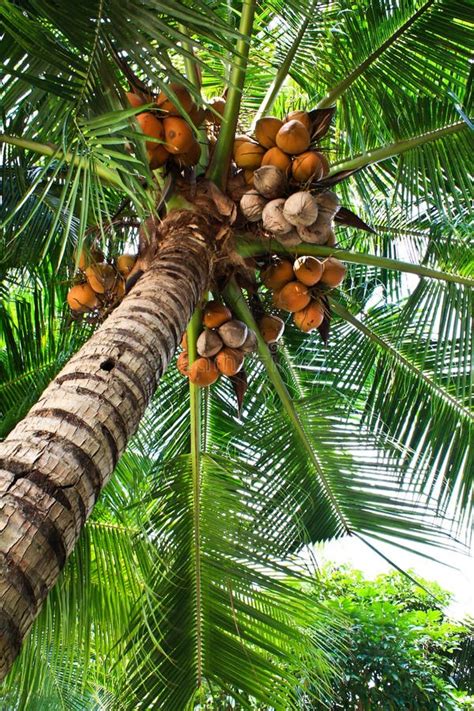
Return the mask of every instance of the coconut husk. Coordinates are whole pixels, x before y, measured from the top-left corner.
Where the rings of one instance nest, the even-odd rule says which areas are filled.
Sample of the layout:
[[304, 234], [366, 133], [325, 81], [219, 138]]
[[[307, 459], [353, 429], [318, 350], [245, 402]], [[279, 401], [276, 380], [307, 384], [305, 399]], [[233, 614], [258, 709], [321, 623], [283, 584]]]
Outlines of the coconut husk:
[[236, 319], [233, 319], [223, 324], [218, 330], [218, 333], [224, 344], [226, 346], [230, 348], [237, 349], [241, 347], [247, 338], [248, 332], [247, 326], [241, 321]]
[[289, 232], [292, 230], [292, 226], [286, 219], [283, 214], [283, 209], [285, 201], [282, 197], [269, 202], [263, 209], [262, 218], [264, 228], [276, 235], [281, 235]]
[[245, 353], [255, 352], [257, 349], [257, 340], [256, 335], [254, 331], [250, 329], [248, 329], [247, 337], [246, 338], [240, 349]]
[[248, 190], [247, 186], [247, 192], [242, 197], [240, 201], [240, 209], [248, 221], [253, 222], [257, 222], [261, 220], [264, 207], [267, 203], [267, 200], [256, 190]]
[[218, 333], [215, 331], [205, 328], [198, 338], [196, 345], [197, 351], [200, 356], [207, 357], [209, 358], [217, 354], [223, 347], [223, 343]]
[[265, 165], [254, 171], [254, 184], [255, 188], [261, 195], [270, 200], [280, 198], [284, 195], [287, 185], [286, 177], [280, 169], [272, 165]]
[[316, 221], [318, 214], [318, 206], [314, 197], [308, 191], [298, 191], [290, 196], [284, 204], [283, 213], [286, 220], [295, 226], [307, 226], [312, 224]]

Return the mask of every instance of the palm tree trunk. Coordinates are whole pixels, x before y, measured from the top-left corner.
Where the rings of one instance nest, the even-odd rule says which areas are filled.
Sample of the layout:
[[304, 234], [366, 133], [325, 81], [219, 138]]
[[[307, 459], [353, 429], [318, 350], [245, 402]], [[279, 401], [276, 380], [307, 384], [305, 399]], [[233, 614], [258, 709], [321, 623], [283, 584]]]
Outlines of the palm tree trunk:
[[170, 232], [156, 260], [119, 306], [51, 383], [23, 421], [19, 423], [0, 447], [0, 680], [7, 674], [46, 596], [55, 583], [102, 489], [110, 477], [130, 438], [135, 432], [151, 397], [209, 281], [210, 260], [205, 238], [196, 216], [191, 214], [185, 225]]

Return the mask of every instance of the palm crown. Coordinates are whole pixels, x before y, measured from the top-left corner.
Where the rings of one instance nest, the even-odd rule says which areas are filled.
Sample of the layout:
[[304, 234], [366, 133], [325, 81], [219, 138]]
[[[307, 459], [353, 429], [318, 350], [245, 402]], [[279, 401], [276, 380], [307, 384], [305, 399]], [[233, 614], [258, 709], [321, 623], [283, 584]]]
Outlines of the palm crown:
[[[331, 314], [328, 344], [288, 324], [276, 358], [261, 341], [258, 356], [246, 360], [247, 389], [240, 415], [231, 381], [222, 379], [207, 391], [188, 384], [171, 365], [93, 513], [57, 586], [53, 589], [2, 691], [8, 707], [63, 708], [187, 708], [224, 692], [248, 709], [255, 698], [276, 708], [304, 707], [309, 691], [320, 704], [330, 703], [331, 650], [341, 620], [329, 619], [323, 606], [303, 590], [307, 571], [296, 555], [307, 545], [347, 534], [410, 545], [419, 541], [452, 545], [439, 521], [450, 516], [453, 536], [465, 528], [470, 513], [473, 460], [467, 446], [472, 426], [470, 392], [472, 255], [469, 251], [469, 200], [468, 163], [472, 150], [468, 115], [473, 83], [468, 82], [469, 10], [466, 2], [309, 2], [128, 2], [94, 0], [65, 6], [41, 1], [2, 4], [5, 33], [1, 48], [4, 71], [3, 202], [0, 407], [5, 437], [96, 327], [91, 319], [71, 320], [65, 301], [78, 249], [93, 236], [106, 252], [115, 254], [137, 241], [137, 228], [153, 211], [167, 185], [163, 171], [151, 172], [142, 138], [123, 93], [129, 88], [158, 92], [171, 80], [185, 85], [199, 106], [226, 92], [226, 108], [207, 174], [224, 189], [235, 132], [248, 132], [258, 117], [300, 109], [336, 109], [321, 145], [331, 164], [330, 178], [344, 206], [364, 220], [337, 230], [337, 248], [309, 245], [290, 248], [291, 254], [336, 255], [348, 265], [348, 277], [327, 303]], [[219, 285], [237, 316], [255, 329], [254, 312], [234, 281]], [[235, 229], [235, 261], [262, 256], [269, 248]], [[188, 340], [196, 340], [199, 309], [188, 326]], [[268, 307], [268, 292], [260, 290], [261, 301]]]

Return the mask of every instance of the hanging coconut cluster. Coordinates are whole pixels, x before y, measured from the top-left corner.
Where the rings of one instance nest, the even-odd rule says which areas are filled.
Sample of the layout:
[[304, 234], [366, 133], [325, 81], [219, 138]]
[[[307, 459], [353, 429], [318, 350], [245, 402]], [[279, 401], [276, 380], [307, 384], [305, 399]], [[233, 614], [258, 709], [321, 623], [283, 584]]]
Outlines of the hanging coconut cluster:
[[241, 214], [254, 230], [262, 227], [266, 234], [288, 247], [304, 242], [313, 244], [335, 246], [334, 219], [340, 208], [339, 198], [322, 183], [329, 173], [329, 163], [324, 153], [317, 149], [318, 125], [312, 121], [311, 114], [303, 111], [293, 111], [283, 121], [274, 117], [266, 117], [258, 120], [255, 127], [255, 139], [245, 135], [237, 136], [234, 143], [234, 160], [237, 167], [241, 169], [242, 180], [250, 187], [240, 198]]
[[189, 378], [193, 384], [203, 387], [213, 384], [222, 375], [230, 377], [237, 375], [243, 368], [245, 356], [255, 351], [257, 347], [256, 334], [241, 321], [234, 318], [230, 309], [224, 304], [218, 301], [209, 301], [204, 308], [202, 320], [203, 329], [197, 339], [196, 346], [198, 356], [190, 366], [187, 348], [187, 338], [185, 334], [181, 345], [183, 350], [177, 358], [177, 367], [180, 373]]
[[262, 272], [261, 277], [263, 284], [273, 292], [272, 299], [274, 305], [278, 308], [293, 314], [293, 322], [301, 331], [308, 333], [320, 327], [325, 317], [326, 312], [323, 300], [324, 295], [327, 291], [340, 285], [344, 278], [346, 270], [343, 264], [335, 258], [329, 258], [321, 261], [312, 256], [301, 256], [294, 260], [288, 258], [282, 259], [276, 259]]
[[313, 124], [310, 114], [304, 111], [292, 111], [283, 120], [273, 117], [260, 118], [255, 125], [255, 138], [245, 135], [237, 135], [234, 142], [233, 158], [237, 167], [243, 170], [246, 183], [254, 186], [254, 171], [263, 166], [272, 166], [278, 168], [291, 180], [297, 183], [305, 183], [309, 181], [319, 181], [329, 173], [329, 164], [323, 152], [310, 148], [313, 141]]
[[167, 164], [173, 164], [180, 169], [197, 165], [201, 156], [201, 148], [194, 131], [206, 121], [211, 134], [212, 126], [220, 124], [225, 106], [225, 98], [217, 97], [209, 101], [207, 109], [196, 106], [190, 93], [184, 86], [178, 83], [171, 83], [155, 97], [149, 94], [127, 93], [127, 98], [131, 106], [135, 108], [152, 102], [155, 106], [135, 116], [144, 134], [155, 139], [146, 141], [146, 148], [151, 170], [156, 169]]
[[136, 261], [136, 255], [128, 254], [121, 254], [116, 256], [111, 263], [107, 263], [101, 250], [94, 246], [90, 248], [84, 246], [76, 256], [76, 260], [79, 273], [74, 285], [69, 290], [67, 296], [67, 302], [74, 316], [85, 315], [99, 315], [103, 313], [107, 313], [110, 308], [114, 307], [121, 301], [125, 294], [125, 282]]

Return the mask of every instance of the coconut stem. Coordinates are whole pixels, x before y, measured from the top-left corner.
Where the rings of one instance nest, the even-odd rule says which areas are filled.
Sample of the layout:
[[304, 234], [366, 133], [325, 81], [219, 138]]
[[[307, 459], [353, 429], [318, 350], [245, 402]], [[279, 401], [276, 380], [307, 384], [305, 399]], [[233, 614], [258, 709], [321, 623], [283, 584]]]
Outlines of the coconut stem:
[[248, 241], [241, 237], [237, 244], [237, 251], [243, 257], [251, 257], [270, 253], [285, 255], [327, 257], [335, 257], [342, 261], [387, 269], [392, 269], [402, 272], [415, 274], [421, 277], [426, 277], [443, 281], [461, 284], [470, 287], [474, 287], [474, 280], [469, 278], [436, 270], [417, 264], [413, 264], [398, 260], [366, 254], [361, 254], [331, 247], [302, 243], [293, 247], [289, 250], [275, 240], [270, 243], [256, 240], [252, 235], [252, 242]]
[[241, 36], [237, 43], [229, 81], [229, 91], [227, 96], [224, 114], [218, 138], [208, 171], [208, 177], [218, 185], [221, 189], [225, 188], [229, 164], [232, 152], [246, 72], [251, 37], [256, 6], [256, 0], [243, 0], [239, 29]]
[[[70, 152], [64, 152], [60, 149], [54, 146], [48, 144], [44, 144], [28, 139], [11, 136], [4, 134], [0, 134], [0, 143], [4, 143], [16, 146], [23, 149], [28, 150], [41, 155], [62, 160], [68, 164], [73, 164], [79, 168], [87, 169], [91, 166], [88, 158], [75, 155]], [[94, 162], [94, 171], [99, 178], [123, 191], [128, 192], [120, 177], [117, 172]]]
[[463, 121], [454, 123], [420, 135], [407, 139], [401, 140], [383, 147], [366, 152], [353, 158], [340, 163], [333, 164], [328, 175], [330, 177], [342, 171], [356, 171], [366, 166], [375, 164], [398, 155], [429, 142], [434, 141], [467, 128], [467, 124]]
[[258, 326], [249, 308], [242, 292], [234, 280], [230, 280], [223, 292], [223, 295], [228, 305], [236, 316], [255, 332], [257, 340], [258, 353], [265, 367], [267, 375], [273, 385], [296, 435], [310, 459], [317, 473], [318, 478], [327, 497], [345, 529], [346, 533], [350, 533], [350, 527], [325, 475], [312, 443], [308, 436], [304, 425], [297, 411], [290, 395], [267, 345], [260, 333]]
[[[201, 579], [201, 534], [200, 529], [201, 469], [201, 449], [202, 433], [201, 412], [202, 406], [201, 395], [202, 389], [189, 381], [190, 397], [191, 460], [192, 464], [194, 541], [196, 599], [196, 644], [197, 666], [197, 683], [200, 688], [202, 681], [202, 602]], [[187, 328], [187, 341], [189, 364], [193, 363], [197, 356], [196, 342], [201, 328], [201, 319], [202, 313], [200, 308], [196, 308]]]
[[294, 59], [311, 19], [314, 15], [318, 0], [314, 0], [308, 11], [299, 31], [286, 55], [285, 59], [280, 65], [276, 75], [269, 87], [265, 96], [252, 122], [251, 131], [254, 131], [257, 121], [268, 113], [271, 109], [287, 77]]

